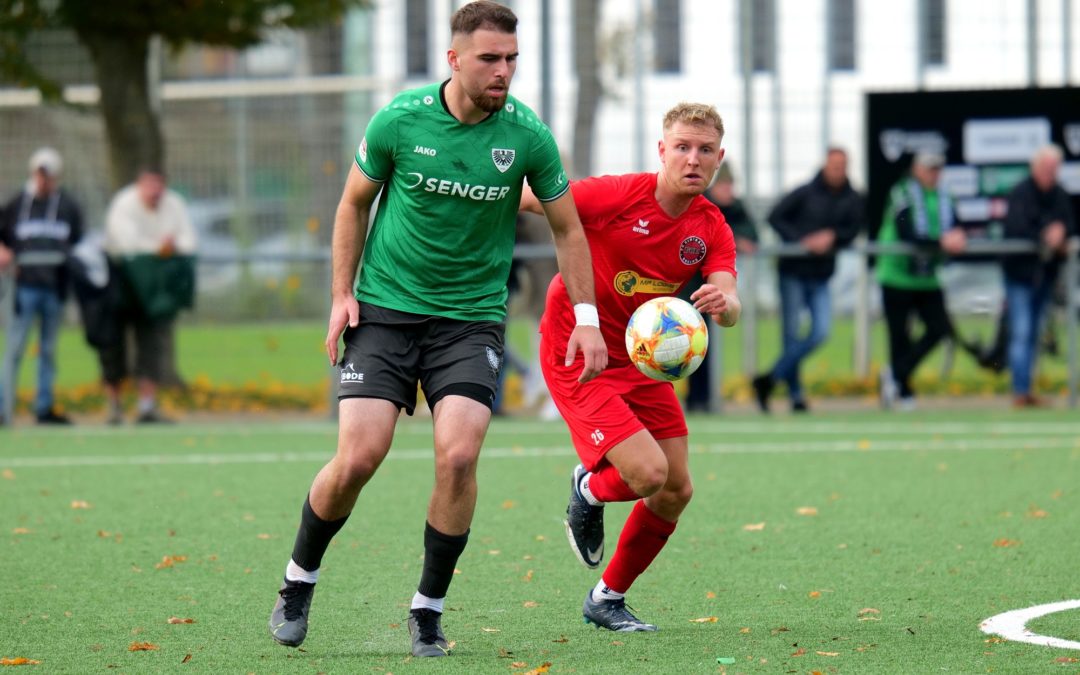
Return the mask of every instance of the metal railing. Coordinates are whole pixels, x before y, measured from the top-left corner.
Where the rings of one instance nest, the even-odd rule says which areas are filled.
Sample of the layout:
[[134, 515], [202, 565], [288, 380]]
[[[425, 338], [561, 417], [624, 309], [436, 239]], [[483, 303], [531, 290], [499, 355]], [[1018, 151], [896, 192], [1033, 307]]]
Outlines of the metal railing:
[[[871, 256], [886, 254], [912, 255], [920, 251], [916, 246], [904, 243], [881, 244], [860, 239], [844, 252], [856, 256], [857, 262], [853, 367], [856, 377], [867, 377], [870, 371], [870, 345], [871, 327], [870, 296], [873, 285], [869, 262]], [[740, 288], [752, 290], [742, 292], [742, 359], [745, 374], [752, 374], [757, 362], [759, 302], [757, 296], [757, 280], [763, 265], [780, 258], [809, 257], [813, 255], [797, 244], [762, 245], [752, 254], [742, 254], [739, 258]], [[1080, 238], [1073, 237], [1068, 242], [1063, 272], [1066, 291], [1067, 381], [1069, 407], [1076, 407], [1080, 398], [1080, 318]], [[196, 262], [200, 265], [248, 264], [272, 262], [289, 263], [323, 263], [329, 266], [330, 249], [321, 249], [313, 252], [201, 254]], [[953, 257], [999, 256], [1036, 253], [1040, 249], [1032, 242], [1016, 240], [999, 241], [970, 241], [963, 252]], [[723, 379], [722, 349], [723, 331], [711, 330], [710, 335], [710, 391], [720, 392]], [[0, 274], [0, 315], [5, 329], [11, 326], [14, 313], [14, 279], [12, 274]], [[553, 244], [518, 244], [513, 255], [520, 260], [542, 260], [556, 257]], [[25, 254], [16, 260], [19, 265], [51, 265], [63, 261], [57, 254]], [[4, 393], [4, 419], [11, 421], [15, 398], [15, 381], [0, 382]], [[714, 411], [722, 409], [721, 397], [713, 396]], [[8, 369], [8, 380], [14, 376]]]

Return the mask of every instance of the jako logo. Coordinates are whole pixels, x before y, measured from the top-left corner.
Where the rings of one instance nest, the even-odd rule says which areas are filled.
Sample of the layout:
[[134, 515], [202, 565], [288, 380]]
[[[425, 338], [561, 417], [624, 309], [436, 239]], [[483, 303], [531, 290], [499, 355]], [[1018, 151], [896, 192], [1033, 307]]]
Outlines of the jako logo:
[[491, 186], [464, 184], [458, 182], [435, 178], [425, 178], [420, 172], [410, 172], [405, 175], [415, 180], [405, 182], [406, 189], [414, 189], [422, 185], [425, 192], [461, 197], [477, 201], [497, 201], [505, 198], [510, 190], [510, 186]]
[[417, 145], [414, 149], [413, 153], [434, 157], [437, 155], [437, 151], [435, 149], [427, 147], [421, 145]]

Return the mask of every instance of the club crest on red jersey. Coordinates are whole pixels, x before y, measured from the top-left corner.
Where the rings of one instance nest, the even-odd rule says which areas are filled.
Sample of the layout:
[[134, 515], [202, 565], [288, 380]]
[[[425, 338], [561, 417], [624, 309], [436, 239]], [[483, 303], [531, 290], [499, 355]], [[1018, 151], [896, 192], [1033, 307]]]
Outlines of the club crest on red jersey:
[[706, 253], [706, 244], [700, 237], [694, 236], [690, 236], [682, 241], [679, 252], [681, 263], [688, 265], [694, 265], [701, 262], [704, 258]]

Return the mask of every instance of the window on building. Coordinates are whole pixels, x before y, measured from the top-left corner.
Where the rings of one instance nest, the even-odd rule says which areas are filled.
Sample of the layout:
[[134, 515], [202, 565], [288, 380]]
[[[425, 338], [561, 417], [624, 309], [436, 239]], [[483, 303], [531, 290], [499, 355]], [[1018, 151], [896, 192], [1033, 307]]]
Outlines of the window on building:
[[654, 0], [654, 67], [656, 72], [665, 73], [677, 73], [681, 71], [681, 0]]
[[924, 65], [944, 65], [946, 60], [946, 0], [919, 0], [921, 4], [921, 52], [920, 57]]
[[429, 75], [429, 40], [428, 27], [429, 23], [428, 0], [405, 0], [405, 28], [406, 72], [407, 76], [425, 77]]
[[[775, 59], [776, 54], [775, 43], [776, 39], [775, 0], [744, 0], [740, 5], [740, 11], [749, 12], [750, 17], [742, 16], [739, 20], [743, 22], [749, 20], [750, 41], [749, 48], [749, 54], [752, 71], [757, 72], [773, 72], [776, 66]], [[747, 54], [746, 50], [741, 50], [741, 54]]]
[[829, 42], [827, 49], [830, 70], [856, 70], [856, 29], [855, 0], [827, 0], [827, 15]]

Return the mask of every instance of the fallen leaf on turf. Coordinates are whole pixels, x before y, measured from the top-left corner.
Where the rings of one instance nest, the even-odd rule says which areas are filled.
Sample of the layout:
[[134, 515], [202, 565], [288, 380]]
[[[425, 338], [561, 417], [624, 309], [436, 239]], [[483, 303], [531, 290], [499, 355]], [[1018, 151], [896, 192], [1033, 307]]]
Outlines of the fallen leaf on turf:
[[1059, 489], [1057, 489], [1050, 495], [1051, 499], [1057, 500], [1059, 499], [1064, 495], [1063, 490]]
[[552, 640], [552, 642], [557, 643], [565, 643], [569, 641], [567, 637], [565, 636], [560, 636], [560, 638]]
[[184, 658], [182, 659], [181, 664], [183, 664], [189, 662], [192, 658], [192, 654], [188, 653], [190, 654], [186, 654]]
[[1007, 538], [999, 538], [994, 541], [993, 544], [994, 547], [999, 547], [1003, 548], [1010, 547], [1015, 547], [1021, 545], [1021, 541]]
[[523, 578], [524, 583], [525, 582], [531, 582], [533, 578], [535, 572], [531, 569], [527, 571], [527, 572]]
[[796, 514], [802, 516], [818, 516], [818, 510], [816, 507], [808, 506], [804, 506], [796, 509]]
[[527, 667], [527, 663], [526, 662], [516, 661], [517, 662], [512, 662], [510, 665], [511, 668], [523, 668]]
[[545, 541], [546, 537], [543, 535], [536, 535], [535, 540], [539, 542]]
[[489, 555], [495, 556], [501, 554], [501, 550], [490, 550], [488, 551]]
[[512, 500], [506, 500], [500, 505], [504, 509], [511, 509], [516, 507], [517, 503]]
[[534, 601], [526, 601], [523, 603], [523, 607], [528, 608], [534, 608], [539, 606], [539, 603]]
[[159, 649], [158, 645], [148, 642], [133, 642], [128, 646], [128, 651], [134, 652], [137, 651], [150, 651]]
[[175, 617], [169, 617], [168, 622], [170, 624], [191, 624], [195, 623], [195, 620], [191, 618], [182, 618], [173, 616]]
[[253, 522], [255, 520], [255, 516], [252, 514], [245, 514], [242, 516], [242, 520], [249, 522]]
[[766, 523], [761, 521], [760, 523], [750, 523], [743, 526], [743, 531], [760, 531], [764, 530]]
[[821, 592], [819, 591], [810, 591], [808, 595], [809, 597], [814, 599], [822, 597], [821, 596]]
[[742, 627], [739, 632], [742, 634], [747, 634], [751, 633], [751, 629], [748, 627]]
[[184, 562], [187, 560], [187, 556], [183, 555], [171, 555], [173, 556], [165, 555], [159, 563], [155, 564], [155, 569], [172, 568], [175, 564]]
[[400, 623], [392, 623], [388, 625], [390, 628], [395, 629], [400, 627]]
[[0, 474], [5, 480], [15, 480], [15, 473], [10, 469], [4, 469]]
[[1048, 516], [1048, 512], [1042, 509], [1035, 506], [1036, 505], [1031, 505], [1028, 510], [1026, 514], [1028, 518], [1039, 519], [1045, 518]]
[[532, 670], [526, 672], [524, 675], [539, 675], [548, 672], [552, 664], [551, 662], [545, 662], [538, 667]]
[[690, 619], [689, 622], [696, 623], [716, 623], [719, 617], [711, 616], [707, 617], [692, 619]]
[[0, 659], [0, 666], [36, 665], [40, 664], [40, 660], [29, 659], [25, 657], [19, 657], [9, 658], [5, 657]]
[[716, 598], [716, 593], [711, 591], [709, 591], [705, 594], [707, 599], [712, 599]]
[[815, 671], [810, 671], [810, 675], [824, 675], [822, 671], [814, 670]]
[[82, 500], [73, 500], [70, 505], [70, 508], [75, 509], [83, 509], [83, 510], [92, 508], [90, 504], [86, 501]]
[[863, 608], [857, 612], [857, 616], [864, 617], [870, 615], [880, 615], [880, 610], [875, 608]]
[[807, 652], [805, 648], [800, 647], [796, 651], [791, 654], [791, 656], [798, 657], [805, 655]]
[[257, 538], [261, 540], [268, 540], [272, 538], [272, 535], [267, 533], [259, 533], [258, 535], [257, 533]]
[[494, 628], [482, 627], [481, 631], [488, 633], [496, 633], [501, 632], [501, 630], [496, 628]]
[[1075, 663], [1080, 662], [1080, 659], [1073, 657], [1059, 657], [1055, 659], [1055, 663]]
[[[500, 648], [498, 651], [498, 658], [512, 658], [513, 652], [508, 650], [504, 648]], [[522, 663], [522, 667], [524, 667], [525, 663]]]
[[615, 640], [613, 640], [610, 644], [614, 646], [622, 646], [625, 644], [621, 641]]
[[857, 448], [863, 451], [871, 449], [871, 442], [866, 439], [860, 439], [857, 444]]
[[22, 527], [17, 527], [12, 530], [12, 534], [28, 534], [32, 531], [28, 528]]
[[462, 572], [459, 568], [455, 568], [453, 574], [462, 574]]
[[1007, 639], [997, 636], [993, 636], [983, 641], [987, 643], [995, 644], [1007, 642]]
[[834, 657], [839, 656], [839, 652], [816, 651], [816, 654], [821, 656]]
[[773, 629], [772, 629], [771, 633], [772, 635], [776, 635], [783, 632], [789, 632], [790, 630], [788, 627], [784, 626], [780, 626], [780, 627]]

